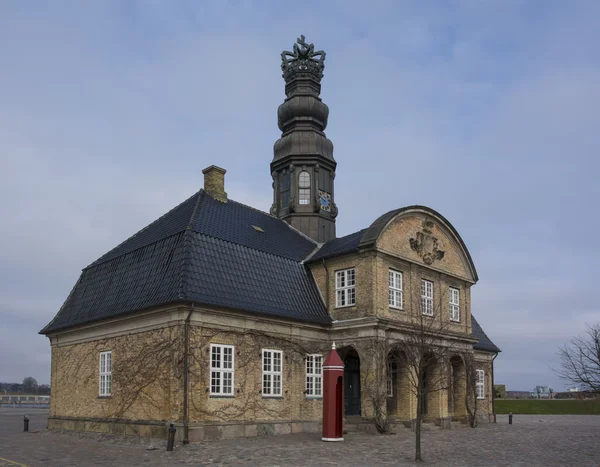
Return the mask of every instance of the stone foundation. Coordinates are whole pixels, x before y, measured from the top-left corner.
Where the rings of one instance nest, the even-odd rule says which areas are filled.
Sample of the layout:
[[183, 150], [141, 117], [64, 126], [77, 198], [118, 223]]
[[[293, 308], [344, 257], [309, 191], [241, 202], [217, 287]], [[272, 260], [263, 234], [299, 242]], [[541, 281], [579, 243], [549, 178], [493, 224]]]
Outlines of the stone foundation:
[[[273, 422], [236, 422], [201, 424], [189, 424], [189, 442], [195, 442], [228, 439], [271, 436], [298, 433], [319, 433], [321, 429], [321, 421], [277, 421]], [[167, 439], [168, 422], [97, 419], [88, 419], [69, 417], [49, 417], [48, 422], [48, 429], [82, 432], [90, 432], [164, 439]], [[179, 423], [174, 423], [176, 430], [176, 441], [183, 442], [183, 425]]]

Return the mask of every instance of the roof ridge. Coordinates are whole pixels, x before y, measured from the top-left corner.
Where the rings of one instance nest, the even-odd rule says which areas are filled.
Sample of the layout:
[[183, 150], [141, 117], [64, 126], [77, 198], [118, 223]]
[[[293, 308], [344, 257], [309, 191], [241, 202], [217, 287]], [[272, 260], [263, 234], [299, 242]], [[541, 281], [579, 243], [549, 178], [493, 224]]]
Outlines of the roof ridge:
[[191, 263], [192, 254], [191, 249], [191, 232], [195, 232], [194, 228], [198, 215], [199, 207], [205, 193], [204, 189], [200, 189], [196, 194], [197, 198], [191, 215], [183, 234], [183, 259], [180, 273], [178, 289], [178, 299], [185, 299], [187, 296], [187, 279]]
[[297, 229], [290, 224], [279, 218], [275, 218], [282, 222], [289, 228], [302, 236], [306, 239], [313, 243], [317, 248], [320, 244], [318, 242], [313, 239]]
[[197, 195], [197, 197], [196, 202], [189, 221], [187, 225], [185, 230], [193, 230], [193, 226], [194, 226], [197, 219], [198, 211], [201, 199], [205, 193], [204, 189], [200, 189], [195, 195]]
[[[120, 254], [113, 258], [102, 260], [105, 257], [126, 243], [140, 235], [156, 224], [195, 196], [196, 196], [203, 190], [200, 190], [177, 205], [152, 222], [123, 241], [102, 255], [97, 259], [82, 269], [83, 270], [96, 266], [112, 259], [114, 259], [128, 253], [150, 245], [156, 243], [158, 240], [139, 247], [124, 253]], [[169, 238], [174, 234], [164, 237], [165, 238]], [[197, 205], [196, 203], [195, 210]]]

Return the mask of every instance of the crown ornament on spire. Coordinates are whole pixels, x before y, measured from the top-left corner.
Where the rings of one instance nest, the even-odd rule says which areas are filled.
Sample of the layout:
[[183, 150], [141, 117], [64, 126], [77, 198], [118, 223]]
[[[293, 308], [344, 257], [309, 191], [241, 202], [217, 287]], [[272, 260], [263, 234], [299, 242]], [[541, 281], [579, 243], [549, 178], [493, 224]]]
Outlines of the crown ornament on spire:
[[324, 75], [323, 72], [324, 68], [325, 52], [321, 50], [317, 51], [314, 50], [314, 44], [307, 44], [305, 40], [305, 36], [301, 35], [297, 40], [293, 47], [293, 51], [283, 51], [281, 54], [282, 62], [281, 67], [283, 71], [283, 77], [287, 83], [298, 77], [312, 78], [319, 82]]

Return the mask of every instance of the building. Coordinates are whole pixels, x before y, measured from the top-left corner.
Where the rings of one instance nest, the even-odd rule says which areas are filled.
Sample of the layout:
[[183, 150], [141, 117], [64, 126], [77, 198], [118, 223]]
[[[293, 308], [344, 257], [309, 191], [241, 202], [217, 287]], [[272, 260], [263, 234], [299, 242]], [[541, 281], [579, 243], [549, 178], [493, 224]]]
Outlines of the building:
[[0, 406], [17, 407], [39, 407], [47, 407], [50, 402], [50, 395], [39, 395], [18, 393], [18, 394], [5, 392], [6, 393], [0, 396]]
[[[411, 371], [400, 348], [426, 326], [437, 323], [430, 333], [436, 340], [428, 351], [428, 370], [421, 378], [426, 390], [420, 404], [426, 420], [446, 425], [448, 420], [466, 418], [467, 367], [471, 369], [479, 416], [488, 417], [493, 413], [493, 360], [499, 351], [471, 314], [470, 288], [479, 280], [471, 256], [456, 229], [440, 214], [425, 206], [408, 206], [385, 213], [364, 229], [340, 238], [336, 237], [335, 162], [332, 143], [325, 135], [329, 109], [319, 98], [325, 55], [300, 38], [292, 51], [281, 53], [286, 99], [277, 111], [281, 137], [275, 144], [271, 166], [274, 200], [269, 214], [227, 198], [223, 169], [212, 165], [204, 170], [204, 188], [85, 268], [60, 311], [41, 332], [50, 339], [52, 352], [52, 394], [49, 426], [55, 428], [164, 436], [166, 424], [173, 421], [186, 441], [319, 430], [322, 413], [322, 361], [334, 341], [345, 364], [345, 415], [369, 420], [381, 416], [409, 422], [417, 416], [417, 397], [411, 389]], [[440, 385], [441, 375], [447, 375], [448, 387]]]
[[532, 390], [531, 397], [532, 397], [540, 399], [548, 399], [552, 398], [553, 394], [553, 392], [551, 388], [547, 386], [536, 386], [533, 391]]

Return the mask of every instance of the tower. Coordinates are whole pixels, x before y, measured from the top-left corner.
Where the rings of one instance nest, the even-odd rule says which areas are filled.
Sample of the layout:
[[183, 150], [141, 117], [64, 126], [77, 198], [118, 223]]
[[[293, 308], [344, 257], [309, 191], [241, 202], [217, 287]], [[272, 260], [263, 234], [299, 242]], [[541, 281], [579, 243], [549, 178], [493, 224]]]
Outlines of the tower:
[[305, 43], [305, 37], [301, 36], [293, 47], [293, 52], [284, 51], [281, 55], [286, 97], [285, 102], [278, 107], [278, 125], [283, 135], [274, 143], [274, 157], [271, 163], [271, 172], [273, 179], [274, 200], [271, 210], [271, 214], [283, 219], [295, 228], [319, 243], [325, 242], [335, 238], [335, 219], [337, 215], [337, 208], [334, 201], [334, 183], [336, 164], [333, 155], [333, 144], [325, 135], [329, 110], [319, 97], [324, 68], [325, 52], [314, 50], [314, 45]]

